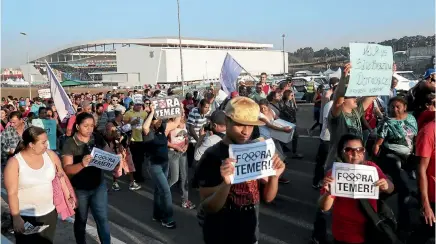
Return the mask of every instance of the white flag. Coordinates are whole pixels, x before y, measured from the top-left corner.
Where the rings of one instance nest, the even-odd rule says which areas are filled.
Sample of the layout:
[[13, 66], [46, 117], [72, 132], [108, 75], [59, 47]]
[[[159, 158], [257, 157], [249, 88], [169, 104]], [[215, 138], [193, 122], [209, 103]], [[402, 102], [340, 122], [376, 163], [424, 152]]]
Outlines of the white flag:
[[227, 52], [222, 68], [220, 77], [220, 81], [222, 89], [228, 94], [229, 94], [234, 91], [237, 91], [237, 87], [236, 83], [237, 79], [241, 72], [243, 68], [240, 66], [238, 62], [234, 60], [232, 56], [228, 53]]
[[75, 114], [75, 111], [70, 100], [67, 95], [54, 73], [47, 61], [46, 60], [47, 70], [47, 76], [50, 83], [50, 87], [51, 95], [54, 101], [54, 103], [56, 107], [57, 112], [61, 121], [64, 121], [64, 119], [70, 117], [70, 116]]

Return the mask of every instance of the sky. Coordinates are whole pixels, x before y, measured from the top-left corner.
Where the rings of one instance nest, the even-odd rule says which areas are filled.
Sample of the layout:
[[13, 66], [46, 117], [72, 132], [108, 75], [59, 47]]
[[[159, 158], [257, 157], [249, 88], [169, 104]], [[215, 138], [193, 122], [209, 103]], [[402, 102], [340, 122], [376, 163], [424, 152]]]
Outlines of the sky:
[[[208, 38], [258, 42], [274, 44], [274, 49], [282, 49], [282, 34], [286, 34], [285, 43], [285, 51], [293, 51], [302, 47], [312, 47], [316, 50], [326, 47], [331, 48], [347, 46], [349, 42], [381, 41], [411, 35], [433, 35], [435, 31], [435, 0], [329, 0], [200, 0], [180, 0], [181, 22], [182, 37]], [[28, 53], [32, 59], [58, 48], [79, 42], [112, 38], [135, 38], [178, 35], [177, 14], [177, 0], [171, 0], [76, 0], [72, 1], [38, 0], [1, 0], [1, 68], [16, 67], [26, 62]], [[26, 32], [28, 36], [21, 36], [19, 32]]]

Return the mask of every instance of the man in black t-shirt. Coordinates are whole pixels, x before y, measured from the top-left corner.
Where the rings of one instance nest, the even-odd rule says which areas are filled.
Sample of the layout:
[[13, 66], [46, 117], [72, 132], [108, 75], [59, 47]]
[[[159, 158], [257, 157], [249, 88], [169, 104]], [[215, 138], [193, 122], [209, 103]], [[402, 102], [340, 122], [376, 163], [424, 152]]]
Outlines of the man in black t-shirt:
[[[231, 185], [230, 175], [234, 174], [236, 160], [229, 158], [229, 144], [244, 144], [250, 141], [254, 126], [263, 124], [258, 118], [260, 110], [258, 105], [251, 99], [244, 97], [236, 97], [229, 101], [225, 109], [226, 117], [226, 135], [223, 140], [206, 150], [201, 159], [195, 177], [198, 181], [200, 188], [201, 205], [199, 210], [204, 213], [203, 232], [204, 241], [208, 244], [221, 243], [253, 244], [258, 242], [259, 236], [258, 223], [260, 195], [266, 202], [270, 202], [275, 198], [278, 188], [278, 180], [284, 169], [284, 164], [276, 154], [273, 158], [273, 167], [276, 171], [276, 175], [258, 180], [253, 180]], [[259, 182], [265, 184], [262, 192], [260, 192]]]

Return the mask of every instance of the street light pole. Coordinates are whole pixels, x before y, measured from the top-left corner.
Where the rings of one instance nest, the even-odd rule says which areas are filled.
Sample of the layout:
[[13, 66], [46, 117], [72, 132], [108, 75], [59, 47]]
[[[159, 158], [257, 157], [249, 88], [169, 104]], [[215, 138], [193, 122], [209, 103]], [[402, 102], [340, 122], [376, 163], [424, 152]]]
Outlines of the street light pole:
[[283, 73], [285, 79], [286, 77], [286, 69], [285, 54], [285, 34], [283, 34], [282, 37], [282, 43], [283, 59]]
[[183, 64], [182, 47], [181, 34], [181, 30], [180, 13], [180, 0], [177, 0], [177, 4], [178, 20], [178, 31], [179, 43], [180, 61], [181, 76], [182, 92], [182, 96], [186, 95], [185, 94], [184, 81]]
[[26, 62], [28, 76], [27, 79], [28, 77], [29, 87], [29, 98], [32, 99], [31, 92], [31, 79], [29, 63], [30, 63], [29, 56], [29, 41], [27, 35], [28, 34], [24, 32], [20, 32], [20, 35], [26, 36], [27, 50], [26, 55], [27, 53], [27, 64]]

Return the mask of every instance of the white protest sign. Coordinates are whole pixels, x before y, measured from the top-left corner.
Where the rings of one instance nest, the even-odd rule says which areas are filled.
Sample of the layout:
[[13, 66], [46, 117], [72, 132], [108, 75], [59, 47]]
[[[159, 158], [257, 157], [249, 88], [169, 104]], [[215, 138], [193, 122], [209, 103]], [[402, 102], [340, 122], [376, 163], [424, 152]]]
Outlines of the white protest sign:
[[350, 60], [352, 67], [348, 86], [346, 92], [345, 96], [368, 96], [389, 95], [393, 72], [393, 58], [392, 47], [375, 44], [361, 43], [350, 43]]
[[41, 98], [51, 98], [51, 93], [50, 89], [39, 89], [38, 92], [38, 96]]
[[142, 94], [135, 94], [132, 99], [135, 105], [136, 104], [142, 104], [144, 103], [143, 96]]
[[181, 107], [179, 98], [175, 96], [169, 96], [171, 97], [159, 98], [155, 98], [151, 99], [151, 101], [155, 108], [155, 112], [154, 116], [159, 119], [173, 118], [181, 115]]
[[34, 226], [30, 223], [29, 222], [25, 222], [24, 225], [25, 231], [22, 233], [25, 235], [29, 235], [39, 233], [43, 231], [44, 230], [49, 227], [49, 225], [35, 226]]
[[235, 184], [248, 181], [266, 177], [273, 175], [276, 175], [276, 171], [272, 168], [273, 166], [272, 158], [275, 153], [275, 145], [272, 139], [269, 139], [264, 141], [254, 143], [246, 144], [231, 144], [229, 147], [229, 157], [236, 160], [235, 167], [234, 175], [232, 175], [232, 184]]
[[375, 182], [379, 179], [377, 170], [375, 167], [371, 166], [355, 164], [341, 163], [335, 162], [333, 166], [332, 173], [334, 180], [331, 186], [331, 195], [336, 196], [357, 199], [361, 198], [370, 199], [379, 199], [379, 187], [375, 187]]
[[121, 159], [119, 155], [112, 154], [102, 150], [95, 147], [94, 147], [91, 153], [91, 155], [93, 158], [89, 165], [89, 166], [93, 166], [104, 170], [111, 171], [119, 164]]

